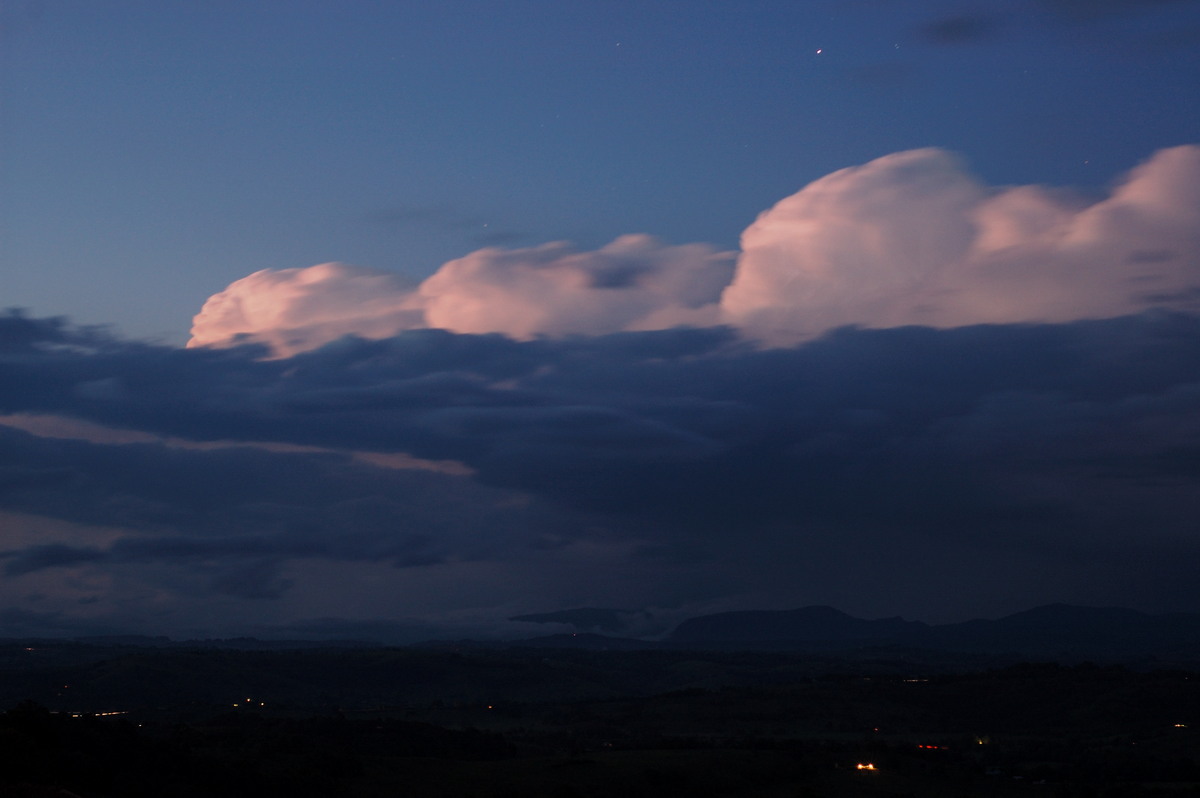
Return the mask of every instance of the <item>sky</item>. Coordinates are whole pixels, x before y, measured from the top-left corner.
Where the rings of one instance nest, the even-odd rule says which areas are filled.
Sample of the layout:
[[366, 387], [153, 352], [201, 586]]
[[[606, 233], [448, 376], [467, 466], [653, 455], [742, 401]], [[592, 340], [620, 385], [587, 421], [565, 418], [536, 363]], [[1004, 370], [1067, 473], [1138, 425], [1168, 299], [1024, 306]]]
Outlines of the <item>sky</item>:
[[0, 635], [163, 634], [173, 636], [355, 637], [393, 641], [553, 632], [509, 617], [587, 607], [628, 609], [629, 635], [660, 636], [682, 618], [714, 611], [831, 605], [856, 615], [947, 622], [1001, 615], [1052, 602], [1200, 613], [1200, 199], [1200, 9], [1195, 0], [885, 0], [442, 3], [8, 0], [0, 4], [0, 308], [0, 432]]

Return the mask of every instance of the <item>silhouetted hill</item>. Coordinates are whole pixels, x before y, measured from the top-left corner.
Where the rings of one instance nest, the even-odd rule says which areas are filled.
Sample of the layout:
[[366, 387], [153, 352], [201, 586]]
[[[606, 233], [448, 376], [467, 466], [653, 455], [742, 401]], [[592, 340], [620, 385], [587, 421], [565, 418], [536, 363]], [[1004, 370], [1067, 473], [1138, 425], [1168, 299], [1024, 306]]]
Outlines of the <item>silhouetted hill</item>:
[[995, 620], [977, 620], [931, 628], [920, 644], [938, 648], [977, 652], [1014, 653], [1053, 659], [1068, 659], [1086, 657], [1101, 659], [1127, 659], [1131, 657], [1150, 656], [1194, 659], [1200, 657], [1200, 615], [1178, 613], [1155, 615], [1122, 608], [1093, 608], [1057, 604], [1039, 607]]
[[641, 650], [659, 647], [655, 643], [636, 639], [616, 637], [587, 633], [575, 633], [544, 636], [506, 643], [505, 647], [539, 648], [556, 649], [562, 648], [597, 651], [616, 651]]
[[1092, 608], [1058, 604], [1039, 607], [995, 620], [977, 620], [937, 626], [894, 618], [875, 620], [858, 619], [829, 607], [809, 607], [796, 610], [728, 612], [694, 618], [681, 623], [665, 642], [672, 648], [831, 650], [872, 646], [1069, 660], [1091, 659], [1128, 661], [1155, 658], [1184, 662], [1200, 660], [1200, 614], [1177, 613], [1156, 615], [1120, 608]]
[[508, 619], [512, 621], [535, 623], [556, 623], [570, 625], [581, 631], [591, 631], [615, 633], [627, 630], [631, 620], [640, 617], [647, 617], [648, 613], [643, 611], [597, 608], [578, 608], [553, 612], [519, 615]]
[[[1200, 613], [1151, 614], [1129, 609], [1082, 607], [1054, 603], [993, 620], [980, 619], [938, 626], [900, 618], [860, 619], [825, 605], [791, 610], [726, 612], [686, 619], [663, 641], [591, 633], [559, 634], [519, 640], [479, 640], [431, 641], [408, 648], [460, 652], [546, 649], [590, 651], [778, 651], [845, 656], [871, 653], [920, 660], [958, 654], [973, 657], [997, 657], [1005, 661], [1029, 659], [1077, 662], [1087, 660], [1158, 666], [1196, 667], [1200, 662]], [[261, 640], [250, 638], [178, 641], [134, 635], [74, 640], [0, 640], [0, 666], [23, 669], [29, 664], [82, 663], [150, 649], [267, 652], [383, 649], [383, 645], [370, 641]], [[637, 616], [637, 611], [582, 609], [526, 617], [558, 623], [570, 618], [582, 624], [607, 618], [607, 613]]]
[[673, 644], [719, 643], [752, 645], [761, 644], [796, 643], [812, 644], [874, 641], [884, 643], [901, 642], [928, 629], [925, 623], [904, 620], [898, 617], [875, 620], [862, 620], [828, 606], [811, 606], [806, 608], [784, 611], [748, 611], [719, 613], [690, 619], [680, 624], [668, 639]]

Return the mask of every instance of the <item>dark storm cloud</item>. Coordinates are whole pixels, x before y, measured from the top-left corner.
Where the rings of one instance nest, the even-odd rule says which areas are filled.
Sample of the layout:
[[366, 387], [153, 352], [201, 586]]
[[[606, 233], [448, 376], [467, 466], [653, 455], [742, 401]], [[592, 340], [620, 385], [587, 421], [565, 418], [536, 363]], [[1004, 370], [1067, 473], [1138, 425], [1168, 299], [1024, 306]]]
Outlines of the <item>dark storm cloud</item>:
[[5, 568], [5, 574], [15, 575], [53, 567], [68, 566], [101, 560], [104, 556], [102, 552], [94, 548], [74, 547], [61, 544], [49, 544], [30, 547], [12, 556]]
[[[343, 456], [224, 449], [204, 452], [152, 444], [105, 446], [7, 433], [0, 463], [0, 507], [134, 530], [111, 544], [32, 546], [7, 552], [9, 574], [77, 563], [215, 562], [223, 565], [215, 589], [268, 597], [285, 589], [272, 565], [287, 558], [378, 560], [412, 566], [454, 559], [501, 560], [549, 541], [634, 538], [645, 544], [630, 557], [693, 565], [713, 585], [718, 571], [781, 580], [779, 561], [822, 556], [830, 546], [866, 546], [914, 558], [905, 568], [963, 570], [963, 551], [1001, 553], [1054, 567], [1072, 563], [1119, 570], [1133, 560], [1176, 561], [1197, 555], [1195, 461], [1200, 441], [1200, 320], [1192, 316], [1150, 313], [1102, 321], [956, 328], [843, 329], [796, 348], [752, 349], [719, 327], [528, 341], [420, 330], [377, 341], [347, 339], [286, 359], [262, 361], [260, 349], [178, 350], [130, 344], [49, 324], [0, 358], [0, 411], [62, 414], [194, 440], [263, 441], [409, 454], [470, 465], [474, 478], [368, 468]], [[535, 496], [529, 507], [500, 509], [505, 496]]]
[[[86, 563], [146, 563], [150, 562], [261, 563], [238, 579], [248, 584], [281, 558], [384, 561], [400, 566], [428, 565], [453, 554], [457, 558], [483, 557], [495, 546], [508, 546], [537, 525], [529, 508], [496, 508], [511, 497], [460, 478], [419, 468], [389, 469], [358, 463], [343, 453], [281, 452], [243, 446], [199, 450], [154, 443], [103, 445], [76, 440], [39, 437], [0, 425], [0, 510], [44, 516], [97, 527], [119, 528], [128, 534], [109, 545], [47, 543], [5, 552], [9, 575]], [[254, 362], [255, 349], [240, 350], [233, 359], [174, 358], [170, 350], [123, 343], [94, 330], [74, 330], [59, 322], [42, 322], [12, 315], [0, 319], [0, 404], [4, 411], [26, 409], [69, 414], [77, 401], [96, 408], [104, 422], [128, 428], [188, 430], [184, 436], [210, 440], [219, 428], [243, 430], [236, 438], [288, 438], [248, 403], [236, 411], [233, 406], [282, 376], [275, 366]], [[296, 418], [307, 418], [322, 405], [324, 387], [317, 380], [305, 401], [290, 403]], [[229, 415], [212, 430], [203, 421], [206, 407]], [[419, 374], [413, 380], [427, 388], [446, 382]], [[221, 577], [226, 587], [244, 593], [234, 574]], [[459, 388], [441, 384], [442, 394]], [[316, 438], [337, 437], [318, 430]]]
[[10, 638], [36, 638], [50, 635], [84, 637], [119, 633], [125, 630], [107, 623], [80, 619], [64, 612], [50, 612], [29, 610], [17, 608], [0, 608], [0, 634]]
[[[200, 561], [251, 560], [259, 564], [266, 561], [255, 558], [306, 558], [386, 560], [398, 565], [428, 565], [438, 560], [420, 553], [431, 540], [428, 536], [395, 534], [381, 537], [365, 534], [350, 517], [341, 517], [321, 529], [317, 523], [311, 523], [308, 533], [280, 533], [267, 535], [250, 532], [236, 536], [210, 537], [128, 537], [119, 540], [107, 548], [53, 544], [33, 546], [10, 555], [4, 571], [11, 576], [52, 567], [68, 566], [91, 562], [138, 563], [165, 561]], [[393, 520], [402, 518], [404, 513], [401, 507], [392, 508]]]
[[87, 331], [69, 329], [65, 320], [58, 318], [42, 319], [29, 317], [21, 308], [10, 308], [0, 319], [0, 352], [11, 353], [31, 350], [35, 347], [43, 347], [63, 342], [69, 338], [76, 339], [88, 337]]

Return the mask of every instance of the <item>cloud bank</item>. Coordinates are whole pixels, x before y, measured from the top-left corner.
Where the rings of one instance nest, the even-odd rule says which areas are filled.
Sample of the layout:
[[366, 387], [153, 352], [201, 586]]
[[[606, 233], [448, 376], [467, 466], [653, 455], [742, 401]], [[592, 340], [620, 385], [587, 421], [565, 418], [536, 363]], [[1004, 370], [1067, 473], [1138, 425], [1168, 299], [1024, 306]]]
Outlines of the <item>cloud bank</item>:
[[189, 346], [254, 342], [266, 343], [274, 353], [284, 355], [310, 348], [351, 334], [369, 338], [387, 337], [403, 330], [424, 326], [422, 310], [416, 300], [414, 287], [400, 276], [339, 263], [327, 263], [305, 268], [259, 271], [237, 281], [207, 300], [193, 322]]
[[[17, 419], [67, 417], [173, 440], [226, 442], [219, 448], [77, 439], [0, 427], [0, 510], [6, 525], [0, 594], [11, 605], [61, 620], [178, 634], [184, 629], [297, 628], [318, 619], [448, 624], [586, 606], [619, 606], [680, 614], [737, 607], [832, 604], [860, 614], [942, 619], [1014, 611], [1051, 600], [1197, 610], [1191, 585], [1200, 548], [1194, 521], [1200, 511], [1200, 320], [1194, 315], [1153, 311], [1110, 319], [1056, 324], [843, 330], [791, 347], [750, 348], [727, 328], [693, 328], [530, 339], [418, 329], [376, 341], [353, 339], [286, 358], [264, 359], [255, 347], [174, 349], [124, 342], [44, 320], [8, 318], [0, 327], [0, 411]], [[455, 472], [376, 467], [364, 451], [464, 464]]]
[[309, 349], [349, 334], [378, 339], [413, 328], [437, 328], [463, 333], [499, 333], [516, 339], [729, 324], [749, 338], [771, 345], [790, 345], [847, 325], [882, 328], [916, 324], [944, 328], [980, 323], [1052, 322], [1111, 317], [1157, 308], [1193, 311], [1200, 307], [1200, 146], [1183, 146], [1161, 151], [1130, 173], [1103, 199], [1091, 202], [1069, 192], [1038, 186], [990, 188], [972, 176], [958, 157], [936, 148], [901, 152], [821, 178], [764, 212], [744, 233], [738, 259], [702, 244], [669, 247], [644, 234], [624, 236], [594, 252], [577, 252], [564, 242], [519, 250], [484, 249], [447, 263], [416, 287], [389, 274], [338, 264], [255, 273], [210, 298], [194, 321], [190, 346], [262, 341], [279, 356]]
[[498, 332], [520, 340], [542, 335], [593, 335], [625, 330], [660, 329], [683, 324], [710, 325], [717, 321], [717, 302], [733, 271], [733, 256], [704, 245], [666, 246], [647, 235], [625, 235], [595, 252], [577, 252], [563, 242], [517, 250], [486, 248], [449, 262], [416, 288], [389, 274], [331, 262], [303, 269], [265, 270], [243, 278], [209, 299], [194, 320], [189, 346], [224, 345], [254, 341], [265, 343], [279, 356], [310, 349], [348, 334], [380, 339], [411, 328], [428, 327], [467, 333]]
[[740, 256], [629, 235], [591, 253], [560, 244], [517, 250], [484, 249], [447, 264], [421, 284], [341, 264], [254, 274], [207, 301], [186, 350], [128, 341], [59, 320], [0, 315], [0, 603], [0, 632], [84, 630], [213, 635], [287, 630], [448, 629], [459, 636], [518, 617], [591, 606], [649, 610], [653, 619], [729, 609], [830, 604], [860, 616], [900, 614], [936, 622], [999, 614], [1054, 601], [1200, 611], [1193, 585], [1200, 552], [1200, 315], [1197, 311], [1200, 147], [1161, 151], [1098, 201], [1035, 186], [987, 189], [941, 150], [903, 152], [822, 178], [768, 210], [746, 231]]
[[1200, 304], [1200, 146], [1164, 149], [1134, 171], [1103, 200], [1090, 204], [1064, 193], [1032, 185], [990, 190], [968, 174], [957, 157], [934, 149], [903, 152], [822, 178], [763, 214], [743, 233], [743, 251], [733, 283], [722, 295], [723, 318], [771, 342], [794, 342], [846, 324], [883, 328], [911, 324], [952, 327], [976, 323], [1050, 322], [1111, 317], [1155, 307], [1195, 310]]

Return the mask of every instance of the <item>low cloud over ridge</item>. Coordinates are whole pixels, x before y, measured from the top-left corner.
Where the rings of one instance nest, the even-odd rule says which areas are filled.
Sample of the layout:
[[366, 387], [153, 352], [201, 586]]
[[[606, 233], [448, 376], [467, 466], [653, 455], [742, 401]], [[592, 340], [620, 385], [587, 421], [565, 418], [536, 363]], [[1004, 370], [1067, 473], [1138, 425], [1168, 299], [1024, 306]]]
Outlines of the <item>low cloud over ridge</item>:
[[409, 285], [395, 275], [339, 264], [254, 273], [210, 298], [195, 319], [189, 347], [261, 340], [280, 356], [310, 349], [347, 334], [380, 339], [408, 329], [427, 327], [470, 333], [500, 333], [516, 339], [729, 324], [751, 339], [784, 346], [847, 325], [882, 328], [915, 324], [946, 328], [979, 323], [1052, 322], [1112, 317], [1152, 308], [1200, 309], [1200, 145], [1161, 150], [1126, 176], [1105, 199], [1091, 203], [1066, 191], [1037, 186], [989, 188], [972, 176], [959, 158], [940, 149], [900, 152], [820, 178], [763, 213], [744, 233], [738, 261], [703, 244], [667, 246], [646, 235], [627, 235], [594, 252], [577, 252], [562, 242], [518, 250], [482, 249], [446, 264], [418, 286]]

